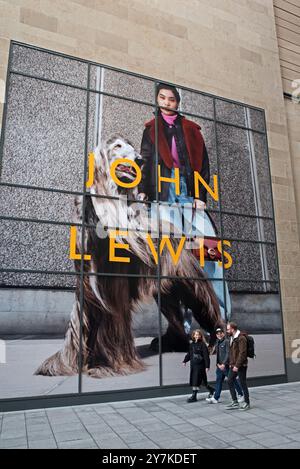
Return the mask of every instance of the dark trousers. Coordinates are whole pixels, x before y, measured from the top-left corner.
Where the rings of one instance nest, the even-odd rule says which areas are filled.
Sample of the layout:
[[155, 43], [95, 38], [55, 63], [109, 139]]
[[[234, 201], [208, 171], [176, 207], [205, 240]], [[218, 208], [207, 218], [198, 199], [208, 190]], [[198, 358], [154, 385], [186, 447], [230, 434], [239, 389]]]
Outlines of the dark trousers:
[[243, 391], [245, 402], [250, 405], [249, 395], [249, 391], [247, 385], [247, 377], [246, 379], [247, 371], [247, 366], [243, 366], [238, 369], [238, 372], [233, 372], [233, 368], [230, 368], [228, 376], [228, 384], [231, 395], [233, 401], [237, 401], [237, 398], [235, 386], [235, 382], [238, 376], [240, 383], [241, 387]]
[[[214, 398], [217, 400], [219, 400], [222, 390], [222, 388], [225, 377], [227, 377], [229, 373], [229, 368], [228, 366], [222, 371], [221, 369], [217, 367], [216, 370], [216, 385], [215, 389]], [[237, 392], [239, 396], [243, 396], [243, 392], [240, 385], [238, 379], [234, 380], [234, 385]]]

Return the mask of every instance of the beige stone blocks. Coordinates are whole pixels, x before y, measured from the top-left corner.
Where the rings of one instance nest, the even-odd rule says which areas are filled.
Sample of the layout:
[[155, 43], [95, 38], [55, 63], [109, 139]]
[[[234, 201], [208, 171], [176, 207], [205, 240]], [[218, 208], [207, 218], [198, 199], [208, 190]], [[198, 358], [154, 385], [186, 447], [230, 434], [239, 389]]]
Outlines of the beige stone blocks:
[[20, 8], [20, 22], [41, 29], [49, 31], [56, 32], [57, 30], [57, 25], [58, 21], [56, 17], [46, 15], [42, 13], [26, 8]]

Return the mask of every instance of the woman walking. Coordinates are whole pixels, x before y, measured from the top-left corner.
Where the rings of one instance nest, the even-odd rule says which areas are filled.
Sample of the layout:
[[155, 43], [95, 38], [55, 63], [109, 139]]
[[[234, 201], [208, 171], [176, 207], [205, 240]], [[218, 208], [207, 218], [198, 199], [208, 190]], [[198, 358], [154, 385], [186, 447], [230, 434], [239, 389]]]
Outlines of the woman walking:
[[207, 373], [210, 367], [210, 361], [208, 349], [203, 336], [202, 331], [198, 329], [192, 332], [192, 340], [189, 351], [186, 355], [183, 361], [184, 366], [190, 360], [190, 385], [193, 391], [191, 397], [188, 398], [187, 402], [193, 402], [197, 401], [197, 394], [202, 382], [209, 391], [211, 396], [212, 396], [214, 392], [214, 388], [208, 385], [207, 378]]

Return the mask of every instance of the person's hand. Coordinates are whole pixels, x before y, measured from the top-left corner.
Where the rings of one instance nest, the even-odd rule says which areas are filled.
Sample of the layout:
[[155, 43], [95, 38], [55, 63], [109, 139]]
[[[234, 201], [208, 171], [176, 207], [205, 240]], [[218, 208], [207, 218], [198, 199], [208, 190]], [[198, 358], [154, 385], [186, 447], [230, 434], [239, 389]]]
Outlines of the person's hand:
[[233, 372], [237, 373], [238, 372], [238, 368], [235, 366], [231, 369], [233, 369]]
[[194, 199], [193, 206], [193, 208], [202, 210], [206, 209], [206, 203], [202, 201], [199, 199]]
[[184, 366], [186, 366], [186, 362], [182, 362], [182, 366], [186, 367]]
[[206, 368], [206, 373], [210, 372], [209, 371], [209, 368]]
[[145, 200], [147, 197], [145, 193], [139, 193], [137, 197], [139, 201], [140, 200], [142, 201]]
[[218, 364], [219, 369], [223, 371], [225, 369], [225, 365], [223, 364], [219, 365]]

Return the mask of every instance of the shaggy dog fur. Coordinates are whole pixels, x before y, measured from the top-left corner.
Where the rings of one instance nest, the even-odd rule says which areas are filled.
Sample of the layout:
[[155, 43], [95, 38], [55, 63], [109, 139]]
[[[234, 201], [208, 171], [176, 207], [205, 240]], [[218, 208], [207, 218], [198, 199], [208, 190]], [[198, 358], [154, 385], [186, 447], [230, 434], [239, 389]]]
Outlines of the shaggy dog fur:
[[[82, 332], [81, 351], [81, 371], [91, 376], [100, 378], [112, 375], [134, 373], [145, 368], [136, 351], [132, 329], [132, 315], [138, 313], [143, 304], [158, 299], [160, 287], [160, 307], [169, 324], [166, 334], [162, 338], [161, 351], [186, 351], [188, 346], [188, 338], [183, 328], [182, 305], [192, 310], [194, 317], [201, 327], [211, 334], [211, 341], [214, 341], [214, 329], [222, 324], [217, 298], [209, 281], [194, 280], [194, 278], [205, 279], [205, 275], [192, 251], [183, 248], [178, 264], [174, 264], [168, 249], [166, 247], [160, 257], [160, 284], [155, 278], [158, 269], [144, 234], [137, 229], [141, 226], [150, 229], [143, 210], [134, 210], [121, 195], [126, 194], [128, 198], [137, 198], [137, 188], [125, 189], [116, 184], [110, 176], [110, 165], [115, 159], [124, 158], [139, 162], [141, 158], [127, 140], [117, 135], [107, 141], [103, 147], [95, 149], [95, 166], [94, 181], [90, 193], [86, 196], [85, 217], [84, 249], [81, 244], [82, 236], [81, 228], [77, 227], [77, 253], [91, 253], [91, 260], [84, 260], [82, 320], [80, 322], [80, 275], [77, 276], [76, 297], [62, 349], [44, 361], [34, 374], [47, 375], [73, 375], [79, 373], [80, 332]], [[110, 262], [108, 257], [109, 247], [109, 237], [99, 237], [99, 221], [102, 227], [127, 227], [128, 233], [125, 237], [118, 236], [116, 242], [129, 244], [129, 251], [122, 250], [121, 256], [130, 257], [130, 263]], [[121, 181], [128, 182], [135, 179], [136, 173], [131, 165], [122, 164], [117, 167], [116, 174]], [[82, 223], [82, 197], [76, 197], [75, 202], [75, 223]], [[176, 253], [180, 240], [171, 236], [172, 246]], [[81, 260], [75, 260], [76, 271], [80, 272]], [[152, 348], [158, 350], [158, 339], [153, 339]], [[97, 273], [107, 273], [115, 275], [90, 275]], [[118, 210], [122, 221], [117, 221]], [[96, 229], [88, 225], [98, 225]], [[138, 274], [130, 277], [129, 274]]]

